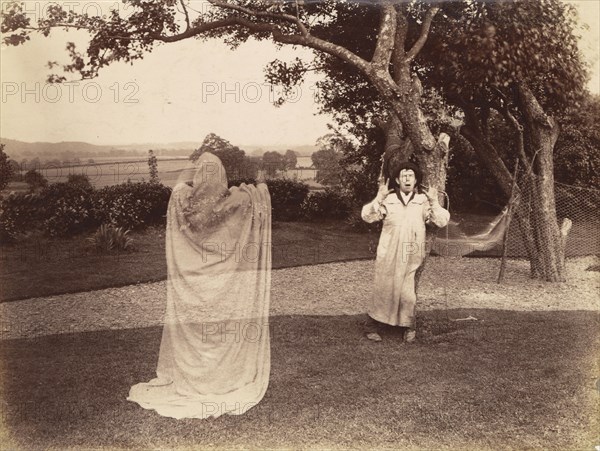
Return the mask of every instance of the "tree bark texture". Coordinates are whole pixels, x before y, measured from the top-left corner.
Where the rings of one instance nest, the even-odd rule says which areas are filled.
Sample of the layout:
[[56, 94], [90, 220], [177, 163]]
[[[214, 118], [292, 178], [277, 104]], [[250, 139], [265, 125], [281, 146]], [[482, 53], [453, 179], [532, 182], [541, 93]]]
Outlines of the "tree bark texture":
[[554, 189], [553, 158], [554, 146], [559, 134], [559, 128], [554, 119], [545, 113], [532, 93], [526, 85], [520, 85], [518, 89], [520, 106], [525, 120], [526, 136], [530, 153], [534, 155], [532, 176], [529, 181], [529, 187], [531, 191], [530, 218], [535, 248], [534, 257], [531, 261], [531, 273], [533, 277], [552, 282], [565, 281], [565, 240], [557, 219]]

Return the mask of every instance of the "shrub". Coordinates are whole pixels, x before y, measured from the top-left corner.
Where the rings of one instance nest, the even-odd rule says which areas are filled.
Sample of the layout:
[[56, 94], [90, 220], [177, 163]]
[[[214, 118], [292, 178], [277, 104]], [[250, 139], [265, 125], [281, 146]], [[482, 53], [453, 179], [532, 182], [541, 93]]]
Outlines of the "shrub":
[[87, 189], [68, 183], [55, 183], [47, 186], [37, 193], [19, 194], [11, 194], [0, 200], [0, 233], [3, 241], [9, 241], [15, 238], [20, 233], [25, 233], [33, 230], [40, 229], [50, 236], [63, 236], [69, 234], [78, 233], [88, 228], [94, 224], [91, 205], [91, 198], [92, 188]]
[[39, 194], [27, 193], [11, 193], [0, 199], [0, 242], [11, 242], [17, 237], [19, 233], [24, 233], [40, 227], [40, 211], [41, 203]]
[[302, 205], [302, 209], [305, 217], [310, 220], [319, 219], [344, 219], [348, 217], [350, 210], [350, 206], [348, 200], [341, 194], [337, 191], [331, 188], [327, 188], [323, 191], [317, 191], [309, 194]]
[[61, 183], [50, 184], [39, 193], [40, 207], [38, 211], [39, 218], [43, 221], [45, 232], [51, 236], [63, 236], [82, 232], [96, 224], [92, 206], [93, 188], [67, 182]]
[[307, 184], [283, 178], [285, 179], [269, 179], [266, 181], [271, 197], [271, 201], [273, 213], [273, 220], [286, 221], [292, 221], [301, 219], [303, 215], [302, 205], [306, 198], [309, 192], [309, 188]]
[[89, 190], [93, 189], [93, 187], [88, 176], [85, 174], [69, 174], [68, 178], [67, 183], [84, 189]]
[[42, 174], [35, 170], [31, 169], [24, 175], [24, 180], [29, 186], [30, 191], [35, 191], [41, 188], [44, 188], [48, 186], [48, 182], [46, 178]]
[[116, 227], [106, 224], [102, 224], [98, 230], [92, 236], [87, 238], [88, 242], [93, 245], [96, 250], [100, 252], [108, 252], [112, 250], [124, 251], [130, 248], [133, 241], [128, 235], [130, 231], [129, 230], [125, 230], [121, 227]]
[[382, 221], [378, 221], [373, 223], [368, 223], [363, 220], [361, 214], [362, 205], [356, 205], [351, 209], [346, 221], [346, 222], [351, 229], [357, 232], [364, 233], [375, 233], [380, 234], [382, 227]]
[[159, 183], [139, 182], [137, 183], [125, 183], [118, 185], [108, 186], [96, 191], [93, 202], [95, 219], [99, 222], [110, 224], [114, 226], [129, 229], [141, 228], [153, 224], [163, 223], [170, 197], [171, 189]]

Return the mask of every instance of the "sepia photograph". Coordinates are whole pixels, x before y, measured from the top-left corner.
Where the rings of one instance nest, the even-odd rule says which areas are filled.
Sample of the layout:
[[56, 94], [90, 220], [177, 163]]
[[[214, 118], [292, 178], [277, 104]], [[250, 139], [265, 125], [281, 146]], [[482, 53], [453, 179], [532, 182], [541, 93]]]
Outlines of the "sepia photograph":
[[365, 450], [599, 450], [600, 441], [600, 0], [165, 0], [0, 1], [0, 450]]

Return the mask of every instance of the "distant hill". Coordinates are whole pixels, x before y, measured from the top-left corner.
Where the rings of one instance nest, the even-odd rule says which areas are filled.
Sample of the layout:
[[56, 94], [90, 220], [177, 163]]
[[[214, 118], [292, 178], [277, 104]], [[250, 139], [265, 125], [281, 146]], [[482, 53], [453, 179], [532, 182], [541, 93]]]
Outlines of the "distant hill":
[[[110, 154], [117, 157], [120, 153], [129, 155], [133, 154], [145, 155], [148, 150], [153, 149], [156, 155], [188, 155], [201, 146], [202, 141], [194, 142], [148, 143], [120, 145], [97, 145], [84, 142], [65, 141], [56, 143], [44, 142], [36, 142], [32, 143], [0, 137], [0, 143], [6, 144], [5, 151], [10, 157], [17, 159], [25, 157], [30, 158], [35, 157], [54, 156], [62, 154], [70, 154], [74, 157], [100, 156]], [[287, 149], [294, 150], [298, 156], [309, 156], [318, 149], [313, 145], [289, 146], [282, 145], [274, 146], [241, 145], [234, 143], [249, 156], [261, 156], [268, 151], [278, 151], [284, 154]]]
[[103, 153], [112, 150], [119, 150], [114, 146], [104, 146], [91, 144], [84, 142], [60, 142], [56, 143], [42, 142], [37, 142], [31, 143], [4, 138], [0, 138], [0, 142], [6, 145], [5, 151], [10, 155], [29, 153], [36, 154], [41, 156], [45, 153], [53, 153], [68, 152], [89, 154], [96, 153]]

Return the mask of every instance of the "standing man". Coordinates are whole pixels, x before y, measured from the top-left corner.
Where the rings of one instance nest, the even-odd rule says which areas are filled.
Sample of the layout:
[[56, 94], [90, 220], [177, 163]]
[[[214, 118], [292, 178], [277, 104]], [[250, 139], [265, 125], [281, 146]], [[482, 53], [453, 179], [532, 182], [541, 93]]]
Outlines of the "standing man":
[[368, 311], [368, 323], [367, 338], [374, 341], [382, 341], [377, 329], [380, 323], [407, 328], [404, 332], [404, 342], [413, 342], [416, 336], [415, 327], [415, 308], [416, 304], [415, 275], [426, 254], [425, 243], [425, 225], [431, 223], [439, 227], [447, 226], [450, 216], [449, 212], [439, 204], [437, 189], [432, 187], [422, 194], [415, 189], [421, 181], [421, 173], [418, 167], [410, 162], [402, 162], [390, 175], [394, 183], [390, 186], [390, 180], [381, 180], [377, 195], [373, 201], [363, 207], [361, 215], [364, 221], [370, 223], [383, 220], [383, 226], [377, 250], [374, 287], [371, 305]]

